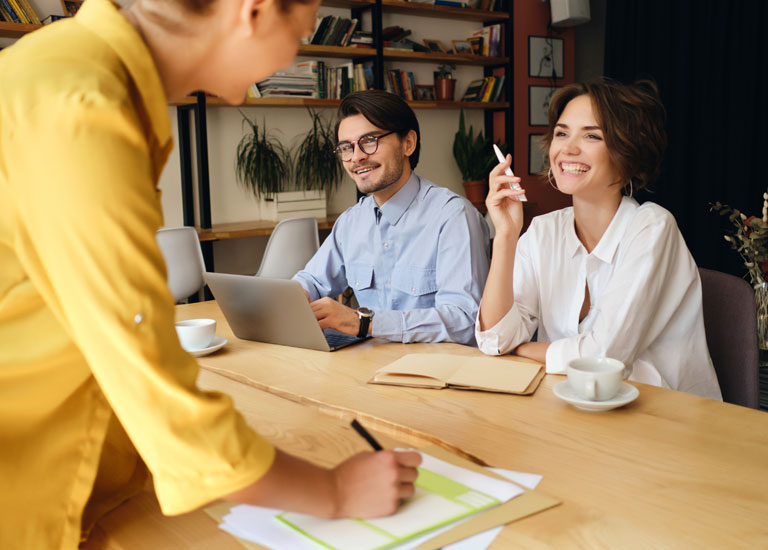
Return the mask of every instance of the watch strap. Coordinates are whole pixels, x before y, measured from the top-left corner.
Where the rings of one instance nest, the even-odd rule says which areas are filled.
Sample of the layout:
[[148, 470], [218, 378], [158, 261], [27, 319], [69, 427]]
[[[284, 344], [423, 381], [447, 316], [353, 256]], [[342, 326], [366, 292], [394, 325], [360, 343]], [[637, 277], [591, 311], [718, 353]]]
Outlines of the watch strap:
[[363, 338], [367, 336], [371, 320], [371, 317], [366, 315], [359, 315], [359, 319], [360, 323], [359, 327], [359, 331], [357, 335], [359, 338]]

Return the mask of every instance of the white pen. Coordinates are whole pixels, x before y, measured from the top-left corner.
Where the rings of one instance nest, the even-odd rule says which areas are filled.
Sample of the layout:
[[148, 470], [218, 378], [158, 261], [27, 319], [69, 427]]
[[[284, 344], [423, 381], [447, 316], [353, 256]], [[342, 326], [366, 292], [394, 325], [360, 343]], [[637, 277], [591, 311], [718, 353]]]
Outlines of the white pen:
[[[504, 163], [506, 160], [503, 154], [497, 145], [495, 143], [492, 145], [499, 162], [500, 163]], [[508, 176], [515, 176], [510, 168], [508, 166], [505, 170], [505, 174]], [[523, 195], [515, 198], [522, 202], [527, 202], [527, 197], [523, 193]], [[511, 189], [517, 190], [522, 189], [518, 183], [511, 184]]]

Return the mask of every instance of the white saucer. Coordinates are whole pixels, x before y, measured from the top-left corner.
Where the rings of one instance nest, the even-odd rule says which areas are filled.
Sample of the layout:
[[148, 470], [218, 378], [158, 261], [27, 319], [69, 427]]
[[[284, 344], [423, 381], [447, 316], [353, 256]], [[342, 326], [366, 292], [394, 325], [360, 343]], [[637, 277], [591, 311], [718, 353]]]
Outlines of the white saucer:
[[196, 357], [204, 356], [212, 353], [222, 348], [228, 341], [227, 339], [219, 336], [214, 336], [213, 340], [210, 346], [201, 349], [195, 350], [186, 350], [187, 352]]
[[580, 409], [590, 411], [601, 411], [610, 410], [627, 404], [635, 400], [639, 394], [639, 390], [634, 386], [625, 382], [621, 383], [619, 391], [612, 399], [604, 401], [592, 401], [583, 399], [579, 397], [574, 393], [568, 379], [556, 384], [553, 388], [554, 394], [559, 398]]

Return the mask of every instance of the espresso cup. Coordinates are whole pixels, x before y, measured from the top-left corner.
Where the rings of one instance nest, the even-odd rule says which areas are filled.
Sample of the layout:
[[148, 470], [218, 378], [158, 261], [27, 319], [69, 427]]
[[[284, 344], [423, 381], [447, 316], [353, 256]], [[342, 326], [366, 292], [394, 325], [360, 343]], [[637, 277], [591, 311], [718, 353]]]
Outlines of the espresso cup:
[[618, 393], [624, 374], [624, 363], [615, 359], [604, 357], [584, 357], [570, 361], [566, 370], [569, 383], [573, 391], [579, 398], [592, 401], [605, 401], [610, 399]]
[[175, 326], [177, 334], [182, 347], [188, 351], [194, 351], [203, 349], [211, 345], [215, 334], [216, 324], [216, 320], [212, 319], [193, 319], [175, 322]]

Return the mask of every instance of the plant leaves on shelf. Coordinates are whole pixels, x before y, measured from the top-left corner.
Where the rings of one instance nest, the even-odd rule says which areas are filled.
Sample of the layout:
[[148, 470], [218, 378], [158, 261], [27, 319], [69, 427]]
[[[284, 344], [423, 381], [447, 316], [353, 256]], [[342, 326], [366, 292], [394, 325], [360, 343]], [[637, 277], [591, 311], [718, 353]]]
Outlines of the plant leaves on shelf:
[[250, 128], [250, 132], [245, 134], [238, 144], [236, 162], [236, 175], [239, 182], [252, 192], [255, 196], [268, 199], [273, 198], [275, 194], [285, 189], [286, 183], [290, 180], [291, 170], [290, 154], [276, 137], [272, 136], [266, 129], [265, 121], [260, 126], [240, 111], [241, 115]]

